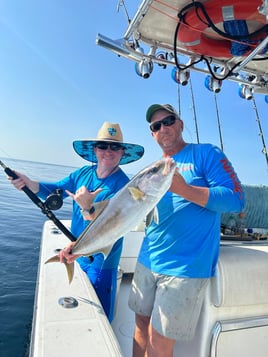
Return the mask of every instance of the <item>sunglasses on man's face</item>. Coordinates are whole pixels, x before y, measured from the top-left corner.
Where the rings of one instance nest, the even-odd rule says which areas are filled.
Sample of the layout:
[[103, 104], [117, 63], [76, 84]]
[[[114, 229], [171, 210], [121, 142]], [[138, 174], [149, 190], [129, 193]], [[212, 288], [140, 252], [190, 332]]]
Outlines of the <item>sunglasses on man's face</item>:
[[94, 146], [99, 149], [102, 150], [107, 150], [109, 146], [110, 150], [115, 151], [120, 151], [118, 150], [123, 149], [123, 146], [119, 144], [115, 143], [108, 143], [105, 142], [101, 143], [96, 143]]
[[178, 118], [172, 115], [170, 115], [159, 121], [154, 122], [151, 124], [150, 125], [150, 129], [152, 132], [156, 132], [159, 131], [162, 125], [167, 126], [172, 126]]

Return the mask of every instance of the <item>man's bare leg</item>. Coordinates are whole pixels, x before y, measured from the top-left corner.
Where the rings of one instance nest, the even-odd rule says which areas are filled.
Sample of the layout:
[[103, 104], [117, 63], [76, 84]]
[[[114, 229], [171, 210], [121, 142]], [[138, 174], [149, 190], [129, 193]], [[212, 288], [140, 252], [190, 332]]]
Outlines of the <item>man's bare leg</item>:
[[146, 356], [146, 352], [148, 341], [148, 330], [150, 322], [150, 317], [140, 315], [136, 314], [136, 325], [134, 333], [133, 344], [133, 357], [144, 357]]

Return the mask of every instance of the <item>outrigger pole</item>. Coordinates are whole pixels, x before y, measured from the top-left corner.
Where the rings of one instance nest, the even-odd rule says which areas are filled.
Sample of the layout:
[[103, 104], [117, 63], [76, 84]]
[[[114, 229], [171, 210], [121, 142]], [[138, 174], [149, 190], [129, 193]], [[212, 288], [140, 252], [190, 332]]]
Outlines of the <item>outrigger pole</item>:
[[[43, 202], [39, 199], [37, 195], [26, 186], [25, 185], [22, 189], [25, 193], [41, 210], [50, 220], [52, 220], [55, 225], [72, 241], [76, 241], [76, 239], [73, 235], [60, 221]], [[8, 167], [0, 160], [0, 164], [3, 168], [6, 174], [14, 179], [18, 178], [17, 174], [11, 169]]]

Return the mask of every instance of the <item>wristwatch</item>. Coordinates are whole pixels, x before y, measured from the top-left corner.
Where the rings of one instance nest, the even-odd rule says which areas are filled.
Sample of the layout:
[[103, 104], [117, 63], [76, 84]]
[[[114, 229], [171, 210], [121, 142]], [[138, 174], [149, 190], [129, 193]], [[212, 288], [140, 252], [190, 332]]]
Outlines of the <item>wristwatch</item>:
[[93, 214], [95, 210], [94, 206], [93, 206], [89, 209], [80, 209], [80, 212], [83, 217], [85, 217], [89, 216]]

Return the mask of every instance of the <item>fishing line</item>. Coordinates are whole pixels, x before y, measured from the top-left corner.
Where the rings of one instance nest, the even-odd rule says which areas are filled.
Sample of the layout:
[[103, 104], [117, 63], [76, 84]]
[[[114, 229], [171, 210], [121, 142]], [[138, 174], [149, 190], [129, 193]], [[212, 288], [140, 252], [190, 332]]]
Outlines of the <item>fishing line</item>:
[[[178, 112], [179, 116], [183, 121], [182, 117], [182, 113], [181, 96], [181, 87], [179, 83], [178, 84], [178, 92], [177, 90], [178, 98]], [[185, 122], [184, 123], [184, 129], [182, 130], [186, 131], [189, 136], [192, 142], [193, 140], [191, 131], [187, 126]]]
[[[8, 154], [4, 149], [0, 147], [0, 151], [1, 151], [5, 154], [5, 158], [13, 162], [15, 163], [13, 164], [16, 164], [16, 160], [18, 159], [15, 159]], [[46, 187], [47, 186], [39, 182], [39, 184], [42, 188], [43, 190], [47, 192], [48, 195], [51, 194], [51, 191]], [[25, 174], [29, 176], [30, 176], [30, 173], [26, 171], [24, 171]]]
[[119, 12], [121, 6], [122, 7], [123, 7], [125, 12], [125, 16], [126, 14], [128, 24], [132, 23], [131, 22], [131, 20], [128, 13], [124, 0], [119, 0], [117, 6], [117, 12]]
[[178, 91], [178, 108], [179, 108], [178, 112], [180, 119], [181, 117], [181, 95], [180, 86], [179, 82], [177, 87]]
[[197, 143], [199, 144], [200, 142], [199, 137], [199, 133], [197, 119], [195, 103], [193, 90], [191, 78], [190, 76], [189, 80], [190, 88], [192, 103], [192, 107], [193, 111], [194, 119], [196, 134]]
[[[21, 188], [25, 193], [32, 201], [34, 203], [41, 209], [42, 213], [46, 215], [49, 219], [53, 221], [53, 222], [72, 242], [76, 241], [76, 239], [72, 234], [60, 221], [54, 214], [47, 206], [46, 204], [39, 199], [37, 195], [26, 186], [25, 186]], [[0, 160], [0, 166], [2, 166], [6, 174], [14, 179], [18, 178], [17, 174], [11, 169], [8, 167]]]
[[219, 113], [217, 98], [217, 94], [214, 92], [213, 91], [214, 97], [214, 99], [216, 111], [218, 127], [219, 134], [220, 140], [221, 150], [224, 151], [223, 141], [222, 136], [221, 127], [221, 123]]
[[259, 133], [260, 138], [261, 136], [262, 146], [263, 144], [262, 152], [265, 156], [266, 162], [268, 166], [268, 155], [263, 132], [259, 115], [256, 103], [254, 96], [252, 98], [253, 104], [253, 108], [255, 112], [256, 116], [256, 119], [258, 126], [260, 132]]

